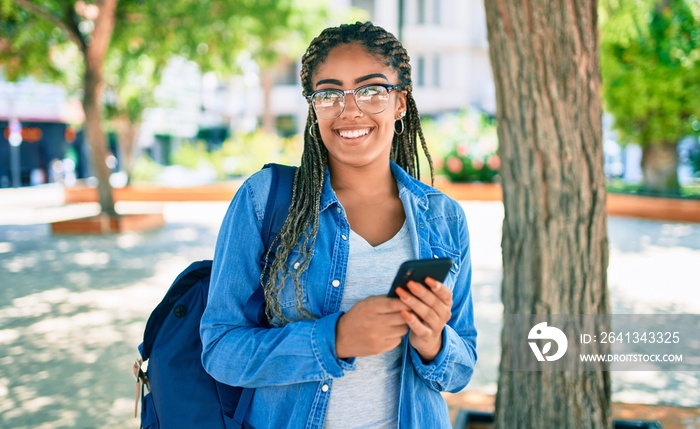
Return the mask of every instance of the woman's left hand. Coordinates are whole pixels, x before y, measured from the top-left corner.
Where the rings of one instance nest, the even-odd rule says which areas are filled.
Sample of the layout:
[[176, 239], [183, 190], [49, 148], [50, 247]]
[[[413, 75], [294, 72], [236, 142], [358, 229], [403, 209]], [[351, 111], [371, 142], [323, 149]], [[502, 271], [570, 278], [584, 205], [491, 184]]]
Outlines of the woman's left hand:
[[427, 287], [415, 281], [409, 281], [406, 286], [408, 290], [401, 288], [397, 288], [397, 296], [411, 309], [400, 311], [410, 328], [409, 341], [425, 362], [430, 362], [435, 358], [442, 348], [442, 334], [445, 326], [451, 317], [451, 308], [453, 303], [451, 290], [433, 278], [427, 277], [426, 282]]

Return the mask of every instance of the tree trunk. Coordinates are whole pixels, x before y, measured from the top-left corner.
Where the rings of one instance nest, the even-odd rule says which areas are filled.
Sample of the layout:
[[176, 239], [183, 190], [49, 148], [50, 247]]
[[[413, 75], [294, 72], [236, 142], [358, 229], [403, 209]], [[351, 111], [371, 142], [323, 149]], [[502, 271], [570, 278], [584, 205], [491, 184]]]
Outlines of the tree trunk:
[[263, 94], [263, 103], [262, 126], [263, 130], [268, 134], [272, 134], [276, 133], [276, 127], [275, 116], [272, 105], [271, 99], [274, 86], [274, 72], [270, 69], [263, 69], [261, 72], [261, 83]]
[[99, 201], [102, 213], [110, 215], [116, 215], [111, 186], [109, 180], [110, 173], [106, 163], [106, 141], [101, 122], [101, 99], [103, 87], [103, 63], [111, 38], [115, 22], [115, 13], [117, 0], [105, 0], [98, 3], [100, 13], [95, 21], [95, 26], [89, 42], [84, 49], [85, 63], [83, 106], [85, 114], [85, 135], [90, 148], [90, 157], [93, 170], [98, 182]]
[[[605, 205], [606, 192], [603, 165], [599, 58], [597, 32], [597, 0], [566, 2], [543, 0], [485, 0], [491, 61], [496, 85], [498, 130], [505, 218], [502, 237], [503, 265], [502, 297], [505, 315], [526, 314], [608, 314], [607, 286], [608, 248]], [[611, 385], [609, 372], [604, 372], [602, 363], [593, 371], [514, 371], [508, 356], [515, 327], [504, 323], [502, 334], [502, 350], [496, 407], [496, 425], [500, 428], [603, 428], [611, 426]], [[605, 318], [601, 318], [597, 329], [609, 329]]]
[[130, 183], [130, 181], [133, 170], [133, 159], [136, 152], [136, 138], [138, 133], [139, 127], [136, 123], [131, 122], [127, 115], [120, 115], [115, 121], [121, 157], [120, 162], [123, 171], [127, 176]]
[[642, 158], [643, 182], [644, 190], [651, 193], [664, 194], [679, 194], [680, 190], [678, 176], [677, 172], [678, 168], [678, 152], [677, 145], [672, 143], [663, 142], [655, 144], [651, 143], [644, 146]]

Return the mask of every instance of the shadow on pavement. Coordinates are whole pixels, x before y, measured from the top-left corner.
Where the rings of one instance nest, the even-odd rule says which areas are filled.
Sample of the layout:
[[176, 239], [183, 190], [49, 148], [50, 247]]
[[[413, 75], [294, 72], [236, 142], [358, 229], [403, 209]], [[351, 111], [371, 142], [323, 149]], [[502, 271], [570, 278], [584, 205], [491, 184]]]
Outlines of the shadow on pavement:
[[0, 243], [10, 243], [11, 251], [0, 253], [0, 347], [2, 351], [0, 371], [0, 428], [138, 428], [138, 422], [132, 418], [135, 389], [131, 370], [148, 316], [179, 272], [192, 260], [212, 258], [218, 225], [171, 223], [159, 230], [138, 234], [122, 234], [99, 236], [51, 236], [48, 225], [0, 226]]

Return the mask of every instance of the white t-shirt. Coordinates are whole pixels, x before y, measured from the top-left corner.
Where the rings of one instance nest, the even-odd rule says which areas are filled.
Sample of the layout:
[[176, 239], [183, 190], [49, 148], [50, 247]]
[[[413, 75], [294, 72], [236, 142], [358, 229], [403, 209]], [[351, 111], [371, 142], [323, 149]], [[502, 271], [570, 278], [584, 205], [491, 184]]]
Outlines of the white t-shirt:
[[[356, 371], [347, 371], [345, 376], [333, 380], [324, 428], [328, 429], [343, 428], [397, 428], [402, 350], [402, 345], [380, 355], [355, 358]], [[413, 259], [412, 245], [407, 223], [404, 224], [394, 237], [384, 243], [374, 247], [354, 231], [350, 232], [350, 244], [347, 274], [341, 304], [341, 311], [348, 311], [356, 302], [373, 295], [386, 295], [397, 272], [400, 265], [407, 260]]]

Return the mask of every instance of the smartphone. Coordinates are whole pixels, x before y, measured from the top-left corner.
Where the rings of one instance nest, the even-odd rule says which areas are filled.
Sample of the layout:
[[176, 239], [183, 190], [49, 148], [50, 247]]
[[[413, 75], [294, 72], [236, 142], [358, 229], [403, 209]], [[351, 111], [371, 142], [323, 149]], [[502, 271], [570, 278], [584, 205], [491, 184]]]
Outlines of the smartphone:
[[409, 280], [413, 280], [417, 282], [425, 285], [425, 278], [430, 277], [443, 283], [449, 272], [450, 268], [454, 263], [452, 259], [448, 258], [439, 258], [435, 259], [410, 260], [403, 263], [400, 267], [396, 276], [393, 281], [391, 288], [387, 296], [390, 297], [398, 297], [396, 290], [397, 286], [406, 288], [406, 284]]

